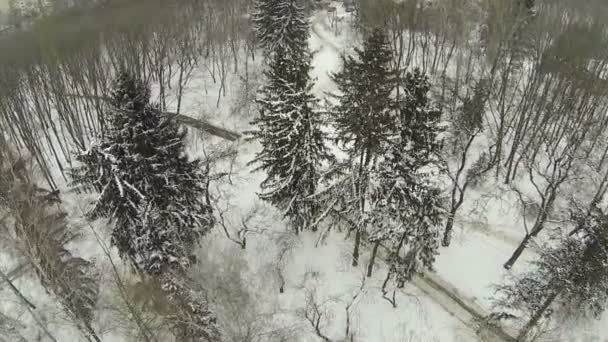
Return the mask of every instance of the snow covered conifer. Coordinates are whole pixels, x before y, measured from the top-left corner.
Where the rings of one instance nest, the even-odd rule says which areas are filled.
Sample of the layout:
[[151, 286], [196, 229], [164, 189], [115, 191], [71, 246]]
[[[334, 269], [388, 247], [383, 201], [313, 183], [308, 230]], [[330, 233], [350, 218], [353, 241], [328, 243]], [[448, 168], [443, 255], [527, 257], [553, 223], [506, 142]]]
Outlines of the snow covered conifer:
[[350, 157], [361, 159], [362, 164], [368, 164], [374, 156], [382, 153], [384, 144], [394, 129], [395, 120], [391, 111], [392, 107], [391, 94], [395, 88], [395, 77], [390, 65], [393, 57], [386, 34], [381, 29], [375, 29], [365, 41], [362, 49], [355, 49], [355, 56], [342, 56], [343, 70], [333, 75], [333, 79], [337, 84], [340, 94], [334, 97], [340, 102], [332, 110], [337, 131], [336, 140], [348, 152]]
[[431, 86], [428, 79], [419, 69], [415, 69], [413, 73], [408, 72], [402, 82], [402, 86], [406, 95], [398, 103], [398, 109], [401, 123], [400, 126], [401, 141], [409, 140], [411, 144], [408, 150], [408, 162], [415, 168], [419, 169], [426, 166], [432, 165], [436, 165], [441, 162], [441, 140], [439, 136], [444, 130], [441, 124], [441, 112], [433, 108], [430, 102], [429, 93]]
[[403, 247], [407, 248], [405, 256], [394, 259], [402, 265], [395, 265], [394, 270], [401, 270], [395, 275], [399, 284], [409, 281], [422, 267], [432, 269], [438, 247], [439, 228], [445, 216], [445, 204], [441, 195], [442, 190], [436, 181], [443, 171], [440, 152], [441, 146], [439, 135], [443, 130], [440, 123], [441, 113], [431, 107], [428, 95], [430, 85], [427, 79], [418, 69], [411, 73], [407, 73], [402, 83], [402, 87], [405, 94], [398, 102], [398, 109], [400, 120], [398, 136], [394, 138], [378, 168], [378, 186], [374, 195], [377, 202], [377, 230], [370, 235], [370, 241], [391, 240], [395, 245], [395, 254], [399, 257]]
[[496, 303], [495, 317], [516, 318], [522, 314], [527, 321], [519, 333], [518, 340], [525, 340], [540, 323], [555, 313], [554, 307], [560, 308], [559, 312], [569, 317], [581, 316], [599, 318], [605, 310], [608, 299], [608, 233], [608, 216], [596, 206], [590, 212], [575, 212], [572, 217], [584, 228], [578, 235], [572, 236], [542, 249], [540, 258], [532, 263], [533, 269], [520, 276], [512, 279], [509, 283], [498, 286], [497, 291], [500, 299]]
[[[98, 273], [93, 263], [72, 254], [65, 246], [74, 235], [70, 231], [66, 218], [67, 214], [61, 210], [59, 194], [39, 187], [32, 181], [32, 170], [28, 169], [23, 159], [17, 158], [9, 151], [0, 151], [0, 208], [3, 212], [4, 218], [10, 217], [14, 223], [10, 225], [16, 238], [14, 246], [21, 251], [31, 265], [45, 290], [56, 297], [72, 321], [90, 341], [101, 341], [92, 326], [99, 293]], [[4, 145], [0, 149], [8, 148]]]
[[255, 4], [254, 24], [260, 45], [265, 49], [269, 64], [266, 73], [268, 83], [261, 91], [257, 101], [260, 108], [260, 116], [253, 122], [257, 127], [257, 131], [253, 132], [253, 136], [259, 139], [263, 149], [252, 162], [259, 165], [258, 169], [266, 171], [268, 175], [261, 185], [263, 191], [258, 196], [280, 208], [291, 221], [296, 232], [308, 227], [317, 228], [311, 225], [319, 206], [306, 197], [315, 193], [319, 177], [318, 170], [323, 161], [331, 158], [326, 151], [317, 111], [317, 101], [311, 93], [311, 80], [309, 74], [311, 66], [311, 55], [308, 49], [309, 28], [303, 6], [296, 0], [257, 0]]
[[309, 26], [308, 21], [305, 15], [304, 7], [300, 0], [255, 0], [255, 12], [253, 17], [254, 26], [258, 41], [260, 45], [268, 56], [280, 50], [284, 53], [298, 55], [298, 51], [304, 50], [308, 48]]
[[306, 197], [314, 194], [320, 177], [319, 169], [323, 163], [331, 158], [326, 148], [323, 134], [320, 129], [321, 124], [318, 111], [317, 101], [311, 93], [312, 86], [309, 74], [311, 57], [307, 50], [296, 59], [292, 58], [285, 53], [278, 51], [272, 58], [266, 74], [268, 84], [261, 91], [257, 100], [260, 110], [260, 116], [253, 122], [258, 128], [252, 135], [261, 142], [262, 149], [251, 163], [258, 165], [258, 169], [266, 171], [268, 177], [261, 183], [262, 192], [259, 196], [284, 211], [285, 216], [289, 218], [297, 232], [310, 226], [318, 210], [318, 205]]
[[369, 221], [369, 193], [370, 171], [378, 158], [383, 153], [388, 138], [395, 127], [395, 118], [392, 111], [392, 93], [395, 88], [395, 77], [390, 65], [393, 57], [386, 34], [381, 29], [375, 29], [366, 39], [362, 49], [355, 49], [355, 56], [342, 56], [343, 70], [333, 75], [333, 79], [336, 83], [340, 94], [334, 97], [340, 102], [331, 109], [336, 129], [336, 143], [345, 150], [349, 157], [350, 170], [348, 171], [350, 180], [344, 190], [337, 195], [347, 197], [342, 200], [344, 207], [351, 208], [349, 221], [356, 223], [355, 244], [353, 254], [353, 266], [358, 265], [359, 247], [362, 232], [366, 232]]
[[100, 193], [94, 207], [88, 214], [90, 218], [107, 217], [113, 220], [112, 242], [118, 249], [121, 255], [131, 261], [134, 267], [148, 274], [160, 274], [167, 268], [188, 266], [192, 260], [191, 251], [202, 235], [208, 232], [214, 222], [207, 197], [208, 175], [201, 160], [189, 161], [185, 151], [185, 132], [173, 120], [161, 117], [159, 109], [150, 103], [150, 91], [148, 87], [127, 73], [121, 73], [116, 80], [112, 94], [111, 104], [107, 114], [108, 129], [102, 141], [77, 158], [83, 165], [72, 170], [74, 185], [81, 189], [95, 190]]
[[128, 73], [121, 73], [115, 83], [107, 115], [108, 129], [101, 142], [77, 158], [83, 164], [73, 170], [73, 185], [82, 190], [95, 190], [100, 194], [93, 208], [88, 214], [89, 218], [107, 217], [113, 221], [112, 242], [118, 249], [121, 256], [130, 261], [135, 268], [145, 275], [143, 280], [158, 285], [169, 300], [172, 311], [165, 316], [179, 341], [220, 341], [220, 336], [216, 321], [202, 295], [188, 282], [187, 269], [194, 260], [193, 248], [200, 238], [210, 230], [214, 222], [208, 194], [208, 168], [198, 159], [190, 161], [185, 153], [185, 132], [171, 118], [163, 118], [158, 107], [150, 104], [150, 89]]

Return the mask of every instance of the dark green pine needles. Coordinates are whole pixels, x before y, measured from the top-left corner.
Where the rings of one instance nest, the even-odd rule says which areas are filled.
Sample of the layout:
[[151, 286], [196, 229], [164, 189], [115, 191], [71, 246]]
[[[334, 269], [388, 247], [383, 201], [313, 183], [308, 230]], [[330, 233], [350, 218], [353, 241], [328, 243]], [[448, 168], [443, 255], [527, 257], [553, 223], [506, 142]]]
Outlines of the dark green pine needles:
[[175, 266], [187, 267], [192, 260], [191, 251], [201, 236], [208, 232], [213, 223], [212, 211], [208, 199], [208, 173], [203, 162], [197, 159], [190, 161], [185, 153], [185, 130], [180, 129], [175, 121], [162, 117], [158, 108], [150, 103], [150, 91], [148, 87], [128, 74], [123, 72], [115, 82], [110, 108], [107, 113], [108, 128], [101, 142], [78, 157], [82, 165], [73, 170], [73, 184], [82, 189], [94, 190], [100, 193], [93, 209], [88, 213], [90, 218], [109, 217], [114, 223], [112, 241], [123, 257], [128, 257], [136, 268], [149, 274], [156, 274]]

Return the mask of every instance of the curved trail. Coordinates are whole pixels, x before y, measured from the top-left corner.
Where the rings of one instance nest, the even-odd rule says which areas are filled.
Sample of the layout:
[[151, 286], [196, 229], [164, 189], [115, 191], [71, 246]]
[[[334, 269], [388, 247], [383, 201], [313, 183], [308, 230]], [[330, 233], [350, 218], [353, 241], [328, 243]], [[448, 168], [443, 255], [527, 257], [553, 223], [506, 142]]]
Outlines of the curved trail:
[[324, 16], [320, 15], [323, 13], [327, 14], [325, 10], [317, 13], [314, 17], [311, 24], [311, 29], [312, 33], [320, 39], [324, 44], [324, 46], [331, 48], [338, 55], [342, 54], [342, 49], [324, 34], [322, 30], [319, 29], [319, 25], [325, 27], [324, 23]]

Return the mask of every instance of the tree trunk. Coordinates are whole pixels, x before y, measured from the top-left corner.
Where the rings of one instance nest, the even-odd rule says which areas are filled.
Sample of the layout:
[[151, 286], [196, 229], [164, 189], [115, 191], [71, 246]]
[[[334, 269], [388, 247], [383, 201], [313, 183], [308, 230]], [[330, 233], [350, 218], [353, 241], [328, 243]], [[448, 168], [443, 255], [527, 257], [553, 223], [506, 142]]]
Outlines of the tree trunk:
[[180, 115], [182, 101], [183, 93], [183, 87], [184, 89], [183, 81], [184, 67], [182, 63], [180, 63], [180, 70], [178, 84], [178, 91], [177, 108], [176, 113]]
[[520, 331], [516, 339], [518, 341], [524, 341], [530, 330], [536, 326], [543, 315], [549, 307], [557, 297], [561, 291], [557, 291], [547, 298], [543, 304], [534, 314], [528, 322]]
[[508, 261], [504, 264], [504, 268], [508, 270], [512, 268], [515, 263], [519, 258], [522, 254], [526, 247], [532, 237], [532, 235], [531, 234], [527, 234], [522, 241]]
[[442, 242], [442, 246], [445, 247], [449, 247], [451, 242], [453, 228], [454, 222], [454, 214], [455, 216], [456, 209], [452, 209], [452, 211], [449, 216], [446, 225]]
[[357, 266], [358, 266], [359, 253], [361, 236], [361, 231], [358, 229], [357, 229], [355, 237], [355, 242], [354, 246], [353, 257], [352, 266], [356, 267]]
[[102, 342], [101, 340], [95, 331], [89, 323], [84, 323], [84, 327], [85, 331], [88, 335], [87, 338], [91, 341], [98, 342]]
[[[365, 148], [361, 153], [360, 157], [358, 174], [359, 174], [357, 182], [356, 193], [359, 198], [360, 204], [360, 209], [362, 215], [365, 211], [365, 196], [363, 192], [365, 188], [362, 182], [364, 167], [364, 161], [366, 166], [368, 165], [370, 158], [370, 152], [366, 153]], [[361, 233], [362, 229], [366, 226], [364, 222], [363, 227], [356, 227], [357, 231], [356, 232], [352, 266], [358, 266], [359, 252], [360, 247]]]
[[512, 267], [521, 255], [526, 248], [531, 239], [537, 237], [543, 229], [548, 217], [548, 213], [553, 204], [555, 200], [557, 188], [561, 182], [554, 186], [551, 193], [546, 200], [547, 201], [543, 200], [542, 211], [539, 217], [537, 217], [536, 221], [532, 229], [526, 235], [522, 241], [509, 260], [504, 265], [504, 269], [511, 269]]
[[35, 305], [30, 302], [14, 285], [5, 273], [0, 270], [0, 276], [5, 282], [9, 284], [9, 286], [16, 296], [17, 296], [27, 309], [35, 321], [38, 325], [44, 332], [51, 341], [56, 342], [57, 341], [40, 319], [38, 317], [34, 311], [32, 311], [36, 309]]
[[2, 278], [3, 282], [7, 282], [9, 286], [13, 292], [24, 304], [30, 308], [35, 310], [36, 306], [24, 296], [21, 292], [13, 283], [10, 278], [6, 274], [1, 271], [0, 270], [0, 275]]
[[376, 260], [377, 253], [380, 243], [380, 241], [376, 241], [373, 247], [371, 258], [368, 266], [367, 273], [367, 277], [371, 277], [373, 272], [373, 268], [375, 263], [375, 258]]

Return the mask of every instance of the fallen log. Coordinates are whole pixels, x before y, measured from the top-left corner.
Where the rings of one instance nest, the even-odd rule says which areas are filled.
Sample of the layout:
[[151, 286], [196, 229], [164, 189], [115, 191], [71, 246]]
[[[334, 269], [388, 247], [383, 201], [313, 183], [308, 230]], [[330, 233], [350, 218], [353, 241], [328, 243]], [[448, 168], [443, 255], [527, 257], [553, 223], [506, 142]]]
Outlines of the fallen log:
[[[221, 138], [230, 141], [235, 141], [241, 138], [243, 136], [240, 132], [229, 130], [209, 122], [203, 119], [196, 119], [191, 116], [170, 112], [162, 112], [162, 115], [166, 117], [171, 117], [180, 123]], [[105, 102], [110, 101], [108, 97], [99, 96], [79, 95], [70, 94], [68, 96], [87, 99], [100, 100]]]
[[177, 122], [208, 133], [215, 136], [222, 138], [229, 141], [235, 141], [241, 138], [242, 134], [238, 132], [229, 130], [213, 124], [209, 122], [204, 120], [196, 119], [192, 117], [180, 114], [168, 112], [163, 112], [163, 116], [173, 117]]

